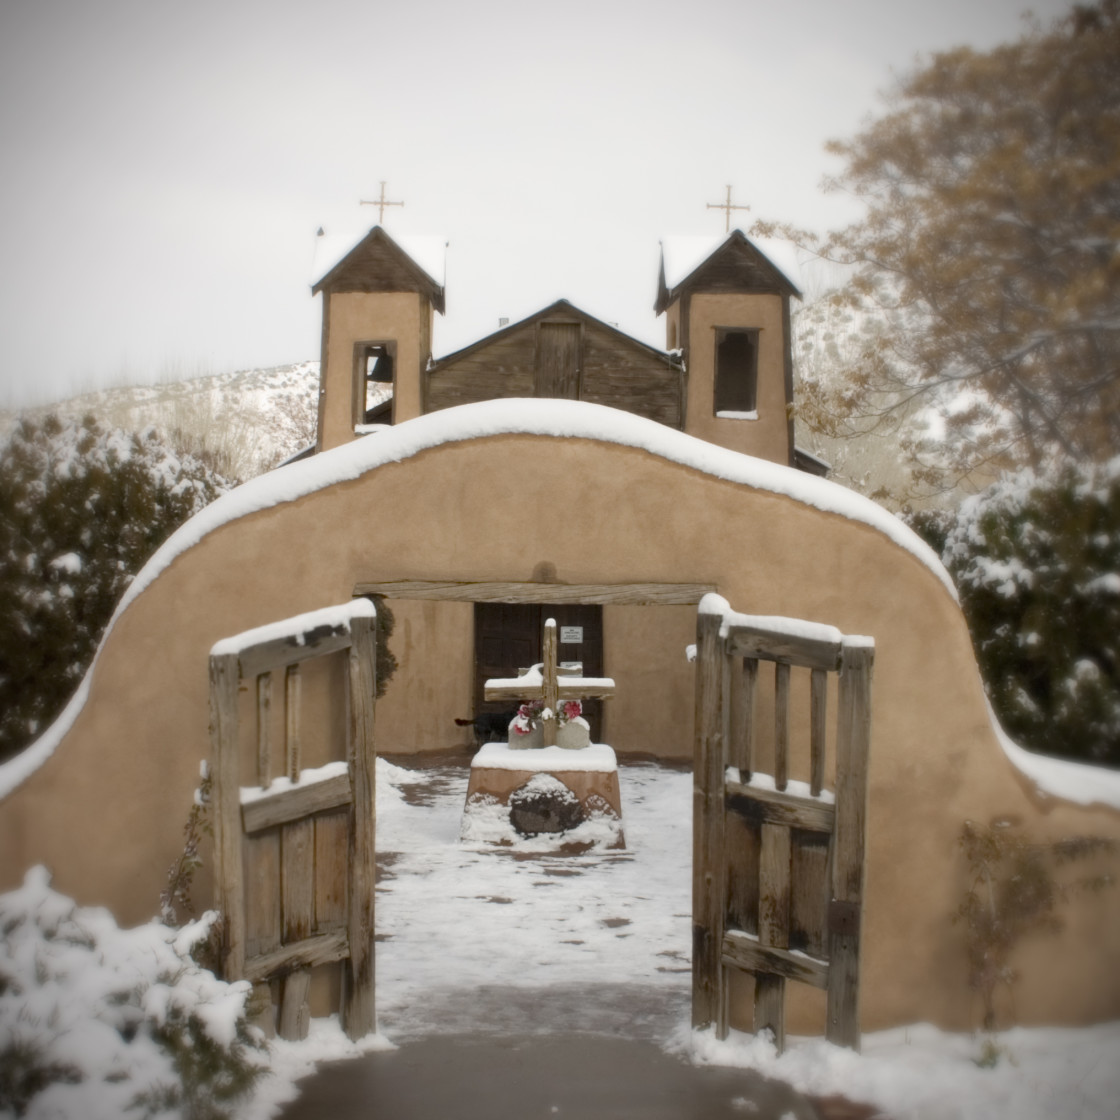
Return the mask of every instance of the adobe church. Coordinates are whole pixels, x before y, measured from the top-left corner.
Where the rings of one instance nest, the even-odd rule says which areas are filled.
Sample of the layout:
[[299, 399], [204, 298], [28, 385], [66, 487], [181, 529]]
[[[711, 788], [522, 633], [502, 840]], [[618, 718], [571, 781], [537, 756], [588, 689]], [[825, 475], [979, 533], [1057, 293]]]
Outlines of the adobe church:
[[[800, 948], [798, 921], [842, 948], [858, 982], [864, 1030], [922, 1021], [965, 1030], [975, 1022], [962, 926], [954, 923], [966, 881], [958, 844], [964, 822], [1014, 821], [1037, 841], [1085, 834], [1120, 840], [1120, 783], [1110, 771], [1032, 758], [1003, 739], [990, 713], [955, 590], [939, 559], [891, 513], [820, 476], [827, 467], [793, 446], [789, 279], [738, 231], [698, 257], [678, 259], [666, 242], [655, 307], [667, 317], [667, 350], [651, 349], [563, 301], [439, 360], [431, 356], [432, 320], [445, 301], [442, 285], [378, 227], [317, 280], [323, 303], [321, 390], [316, 453], [248, 482], [201, 511], [167, 540], [128, 587], [77, 695], [39, 740], [0, 767], [0, 890], [15, 887], [31, 864], [47, 864], [60, 891], [111, 907], [123, 924], [148, 919], [182, 844], [182, 826], [217, 732], [230, 742], [219, 806], [229, 857], [237, 861], [241, 825], [277, 859], [293, 802], [315, 798], [323, 817], [292, 851], [305, 866], [359, 876], [372, 898], [370, 774], [347, 757], [359, 737], [385, 755], [465, 746], [471, 734], [453, 721], [485, 710], [479, 684], [537, 662], [543, 616], [561, 625], [560, 658], [614, 679], [616, 692], [594, 719], [596, 737], [620, 752], [694, 761], [694, 819], [666, 821], [694, 851], [694, 952], [721, 970], [763, 958], [767, 975], [821, 982], [832, 966]], [[1072, 898], [1059, 936], [1024, 941], [1015, 1004], [1019, 1023], [1081, 1023], [1120, 1017], [1120, 890]], [[242, 957], [275, 960], [281, 918], [306, 969], [373, 960], [372, 913], [347, 925], [337, 906], [355, 893], [342, 879], [297, 892], [298, 913], [251, 895]], [[762, 862], [777, 876], [779, 905], [766, 914], [728, 869], [753, 842], [717, 815], [752, 795], [760, 799]], [[367, 660], [355, 657], [341, 603], [369, 648], [367, 596], [385, 598], [397, 617], [391, 646], [400, 664], [372, 718]], [[800, 881], [826, 888], [838, 865], [811, 837], [773, 838], [830, 829], [845, 808], [867, 838], [843, 857], [860, 899], [817, 891], [807, 917]], [[736, 707], [758, 655], [746, 616], [796, 620], [755, 705]], [[269, 735], [305, 768], [336, 767], [322, 784], [268, 796]], [[835, 761], [818, 767], [818, 748], [837, 758], [856, 729], [868, 742], [855, 798], [841, 790]], [[745, 767], [726, 751], [765, 726], [776, 744]], [[231, 886], [207, 851], [195, 894], [203, 902]], [[364, 813], [365, 845], [347, 847], [343, 807]], [[844, 692], [843, 648], [861, 668], [862, 691]], [[782, 784], [803, 782], [813, 804], [792, 809]], [[749, 925], [764, 920], [775, 937], [760, 947]], [[825, 734], [815, 713], [828, 709], [839, 721]], [[714, 890], [739, 892], [725, 909]]]
[[[433, 314], [444, 312], [445, 290], [379, 225], [319, 278], [312, 291], [322, 296], [323, 332], [317, 451], [326, 451], [387, 426], [459, 405], [505, 398], [579, 399], [631, 413], [731, 450], [822, 475], [828, 466], [794, 445], [791, 302], [801, 295], [785, 274], [737, 229], [723, 239], [669, 239], [664, 242], [654, 310], [666, 317], [667, 351], [652, 348], [562, 300], [447, 357], [432, 359]], [[362, 591], [392, 596], [397, 626], [393, 647], [400, 665], [379, 712], [388, 750], [431, 750], [469, 739], [470, 732], [456, 732], [454, 719], [503, 710], [503, 703], [484, 701], [481, 686], [489, 677], [508, 677], [539, 660], [543, 619], [556, 617], [563, 640], [561, 655], [591, 676], [614, 675], [620, 684], [613, 703], [588, 702], [593, 736], [622, 750], [685, 757], [691, 753], [692, 673], [682, 653], [693, 640], [695, 606], [706, 587], [634, 590], [625, 598], [571, 602], [564, 594], [565, 575], [544, 555], [523, 578], [537, 588], [428, 587], [383, 581]], [[558, 524], [579, 521], [580, 494], [572, 494], [569, 510], [544, 515]], [[432, 668], [439, 665], [441, 677], [433, 688]]]

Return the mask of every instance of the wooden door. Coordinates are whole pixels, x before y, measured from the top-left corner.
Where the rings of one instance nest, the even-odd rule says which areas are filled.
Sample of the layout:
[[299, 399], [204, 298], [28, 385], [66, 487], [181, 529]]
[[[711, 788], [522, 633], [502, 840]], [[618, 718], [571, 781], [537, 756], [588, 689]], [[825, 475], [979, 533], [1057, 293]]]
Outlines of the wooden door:
[[582, 326], [578, 323], [541, 322], [538, 328], [536, 387], [535, 395], [539, 397], [578, 399], [580, 394], [581, 344]]
[[[475, 714], [509, 711], [515, 706], [508, 701], [486, 701], [483, 697], [484, 684], [487, 678], [517, 676], [518, 670], [540, 662], [544, 620], [552, 617], [557, 621], [559, 636], [559, 654], [561, 662], [580, 662], [585, 676], [604, 676], [602, 606], [593, 604], [529, 604], [479, 603], [475, 606]], [[602, 700], [588, 700], [583, 703], [585, 717], [591, 726], [592, 741], [602, 741]]]

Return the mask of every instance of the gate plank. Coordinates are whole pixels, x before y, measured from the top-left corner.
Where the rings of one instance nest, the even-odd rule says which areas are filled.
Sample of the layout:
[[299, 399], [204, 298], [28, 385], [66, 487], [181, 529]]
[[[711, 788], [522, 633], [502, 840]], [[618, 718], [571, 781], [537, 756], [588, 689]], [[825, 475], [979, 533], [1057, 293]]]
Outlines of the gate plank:
[[810, 791], [813, 796], [819, 795], [823, 786], [826, 745], [827, 719], [827, 673], [820, 669], [812, 669], [811, 674], [810, 724]]
[[[784, 949], [788, 948], [790, 921], [790, 832], [788, 828], [764, 822], [761, 828], [761, 846], [759, 864], [759, 941], [761, 945]], [[784, 975], [759, 972], [756, 976], [754, 1027], [756, 1031], [768, 1028], [773, 1032], [776, 1047], [784, 1048]]]
[[761, 828], [761, 839], [759, 865], [759, 940], [763, 944], [784, 948], [788, 946], [790, 922], [790, 870], [791, 852], [790, 829], [765, 822]]
[[257, 724], [258, 740], [257, 763], [257, 784], [266, 790], [271, 784], [271, 696], [272, 673], [268, 672], [260, 675], [257, 679]]
[[741, 661], [740, 672], [732, 674], [731, 698], [732, 724], [732, 733], [728, 748], [728, 763], [738, 768], [743, 779], [748, 781], [754, 765], [754, 730], [758, 667], [757, 660], [750, 658], [728, 658], [731, 665]]
[[758, 822], [736, 813], [727, 814], [725, 824], [726, 862], [726, 927], [744, 931], [749, 934], [758, 934], [758, 870], [760, 831]]
[[788, 785], [789, 746], [790, 664], [778, 661], [775, 665], [775, 694], [774, 777], [776, 786], [779, 791], [784, 791]]
[[297, 1041], [306, 1038], [309, 1031], [310, 1011], [308, 998], [310, 989], [311, 973], [310, 969], [297, 969], [284, 977], [278, 1028], [278, 1035], [285, 1040]]
[[245, 839], [244, 845], [245, 880], [251, 887], [246, 893], [246, 959], [274, 950], [281, 942], [280, 857], [280, 836], [278, 828]]
[[347, 897], [349, 812], [321, 814], [314, 820], [315, 870], [314, 927], [317, 933], [345, 926]]
[[286, 731], [285, 754], [287, 777], [294, 783], [298, 781], [301, 765], [300, 733], [301, 723], [301, 679], [299, 665], [287, 666], [285, 673], [285, 717]]
[[308, 817], [283, 825], [281, 831], [281, 886], [282, 940], [285, 944], [306, 939], [311, 935], [313, 915], [314, 852], [313, 845], [313, 821]]
[[814, 957], [826, 958], [828, 944], [827, 921], [830, 886], [828, 871], [829, 837], [818, 833], [810, 833], [800, 830], [793, 834], [791, 857], [791, 913], [790, 942]]

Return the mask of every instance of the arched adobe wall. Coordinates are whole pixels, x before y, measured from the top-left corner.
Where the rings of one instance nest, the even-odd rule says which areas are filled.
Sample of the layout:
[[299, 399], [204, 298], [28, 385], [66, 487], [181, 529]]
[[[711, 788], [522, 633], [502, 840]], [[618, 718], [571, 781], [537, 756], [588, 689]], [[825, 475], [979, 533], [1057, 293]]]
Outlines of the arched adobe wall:
[[[943, 574], [911, 537], [837, 487], [724, 451], [593, 406], [541, 401], [516, 422], [567, 436], [503, 432], [493, 418], [514, 413], [481, 405], [428, 417], [273, 475], [267, 486], [292, 498], [275, 505], [266, 486], [246, 487], [204, 511], [136, 581], [137, 591], [116, 618], [89, 678], [89, 697], [54, 750], [0, 805], [0, 887], [12, 886], [32, 861], [52, 866], [58, 887], [86, 901], [108, 903], [125, 922], [151, 915], [168, 866], [177, 852], [200, 758], [207, 754], [207, 653], [217, 638], [349, 597], [357, 582], [398, 579], [528, 580], [543, 560], [566, 582], [705, 582], [715, 584], [736, 610], [813, 619], [876, 638], [863, 1007], [868, 1029], [921, 1019], [959, 1028], [971, 1023], [961, 931], [950, 923], [965, 883], [956, 843], [963, 820], [1013, 816], [1040, 838], [1090, 832], [1120, 839], [1120, 813], [1040, 799], [1003, 753], [990, 725], [965, 625]], [[1120, 1014], [1120, 890], [1091, 895], [1071, 907], [1066, 935], [1046, 941], [1048, 966], [1025, 977], [1015, 999], [1023, 1021], [1082, 1021]], [[563, 511], [578, 508], [578, 532]]]

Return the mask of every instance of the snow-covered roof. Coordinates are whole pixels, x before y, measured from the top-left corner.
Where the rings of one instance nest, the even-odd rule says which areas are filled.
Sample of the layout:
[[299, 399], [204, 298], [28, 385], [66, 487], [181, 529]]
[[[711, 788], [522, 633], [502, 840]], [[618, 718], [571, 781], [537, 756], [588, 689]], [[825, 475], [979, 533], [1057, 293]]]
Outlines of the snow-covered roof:
[[[316, 240], [312, 267], [311, 286], [316, 285], [360, 243], [373, 230], [369, 227], [354, 227], [326, 230]], [[428, 276], [439, 287], [444, 287], [447, 238], [443, 236], [390, 233], [390, 237]]]
[[[722, 236], [668, 236], [661, 239], [662, 256], [666, 288], [671, 291], [684, 281], [702, 264], [739, 231], [732, 231]], [[807, 285], [804, 269], [803, 252], [790, 242], [776, 239], [752, 237], [748, 240], [783, 273], [793, 286], [804, 291]]]

